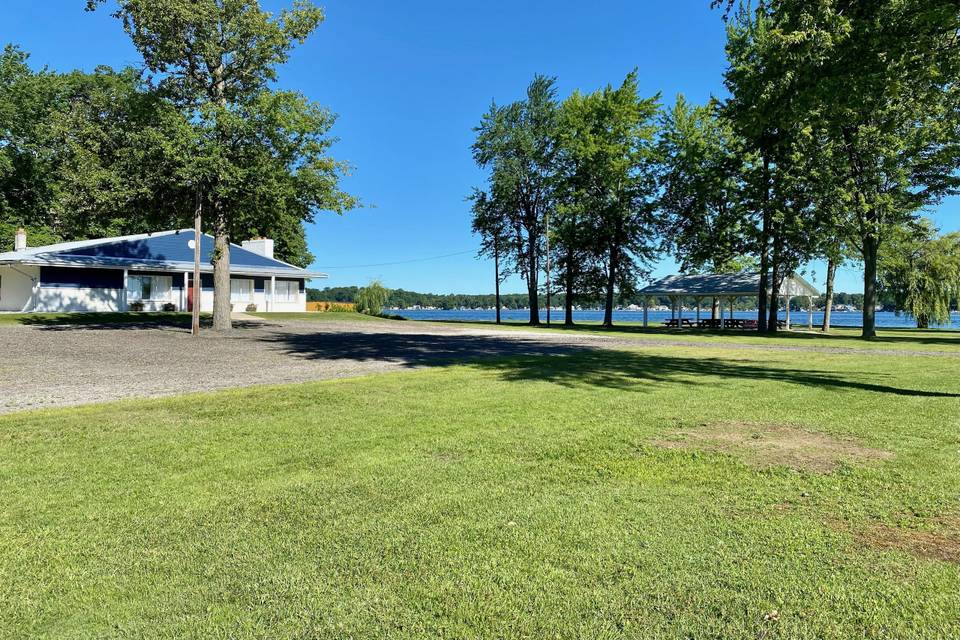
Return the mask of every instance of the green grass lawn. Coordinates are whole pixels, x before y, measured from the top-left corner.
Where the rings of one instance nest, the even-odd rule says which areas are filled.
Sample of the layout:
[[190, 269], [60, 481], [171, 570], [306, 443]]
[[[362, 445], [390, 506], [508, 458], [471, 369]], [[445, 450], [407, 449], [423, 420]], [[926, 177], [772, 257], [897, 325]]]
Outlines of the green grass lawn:
[[[945, 638], [960, 635], [960, 358], [867, 356], [651, 347], [633, 350], [480, 361], [471, 364], [344, 380], [0, 416], [0, 637], [183, 637], [836, 638]], [[764, 439], [779, 433], [822, 438], [798, 451], [829, 466], [787, 463]], [[746, 436], [733, 444], [687, 437], [720, 429]], [[831, 444], [871, 453], [833, 459]]]

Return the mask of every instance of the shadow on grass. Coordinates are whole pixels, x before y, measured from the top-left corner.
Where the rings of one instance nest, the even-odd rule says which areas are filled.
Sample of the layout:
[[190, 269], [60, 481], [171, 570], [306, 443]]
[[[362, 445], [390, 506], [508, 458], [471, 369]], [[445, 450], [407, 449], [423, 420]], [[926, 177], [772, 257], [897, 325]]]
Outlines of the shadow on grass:
[[[561, 324], [537, 325], [537, 329], [561, 332], [607, 333], [659, 337], [668, 338], [678, 336], [719, 337], [747, 337], [763, 339], [780, 339], [795, 340], [799, 342], [822, 340], [828, 342], [838, 340], [855, 340], [859, 338], [859, 327], [834, 327], [835, 333], [822, 333], [815, 328], [812, 332], [808, 332], [805, 325], [795, 325], [796, 331], [779, 331], [773, 334], [768, 334], [744, 330], [677, 329], [658, 326], [643, 327], [638, 325], [618, 324], [611, 328], [606, 328], [598, 324], [585, 323], [569, 326]], [[960, 347], [960, 330], [948, 329], [880, 328], [878, 337], [868, 340], [872, 343], [896, 346], [906, 343]], [[424, 322], [452, 325], [483, 326], [498, 327], [494, 322], [453, 320], [424, 320]], [[533, 328], [526, 322], [505, 322], [500, 326], [516, 328]], [[894, 331], [910, 335], [884, 335], [885, 331]]]
[[[13, 319], [15, 324], [40, 327], [45, 330], [63, 331], [75, 329], [114, 330], [128, 330], [168, 328], [190, 330], [193, 319], [189, 313], [171, 312], [97, 312], [81, 313], [49, 314], [24, 314]], [[240, 329], [253, 327], [266, 326], [265, 323], [234, 320], [233, 326]], [[201, 328], [212, 328], [212, 316], [208, 314], [201, 314]]]
[[875, 381], [885, 375], [788, 368], [751, 361], [671, 355], [667, 356], [634, 351], [565, 345], [531, 336], [449, 335], [342, 332], [318, 333], [275, 333], [263, 338], [279, 346], [286, 352], [300, 357], [323, 360], [387, 361], [411, 367], [467, 364], [482, 370], [494, 370], [506, 381], [546, 381], [570, 387], [592, 386], [629, 391], [645, 391], [655, 384], [722, 385], [725, 380], [761, 380], [831, 389], [850, 389], [898, 395], [938, 398], [960, 398], [960, 394], [898, 387]]

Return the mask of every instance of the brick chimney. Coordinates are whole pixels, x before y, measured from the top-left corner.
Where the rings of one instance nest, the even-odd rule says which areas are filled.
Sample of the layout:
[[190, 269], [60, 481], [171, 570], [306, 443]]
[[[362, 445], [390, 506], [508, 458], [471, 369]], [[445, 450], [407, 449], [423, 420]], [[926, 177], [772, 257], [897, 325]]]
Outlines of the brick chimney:
[[16, 232], [15, 238], [14, 249], [16, 251], [21, 251], [27, 249], [27, 241], [26, 230], [23, 228], [18, 228]]
[[241, 244], [242, 248], [262, 256], [273, 259], [274, 255], [274, 242], [272, 239], [264, 238], [254, 238], [254, 239], [243, 241]]

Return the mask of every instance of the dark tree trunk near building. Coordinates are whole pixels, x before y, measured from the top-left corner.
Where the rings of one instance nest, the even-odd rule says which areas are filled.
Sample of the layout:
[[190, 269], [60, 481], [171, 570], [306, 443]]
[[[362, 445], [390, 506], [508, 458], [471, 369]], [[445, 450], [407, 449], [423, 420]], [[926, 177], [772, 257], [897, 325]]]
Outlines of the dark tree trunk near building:
[[214, 251], [213, 255], [214, 285], [213, 330], [220, 332], [229, 332], [232, 328], [232, 310], [230, 272], [230, 243], [226, 228], [227, 222], [222, 212], [218, 206], [214, 226]]

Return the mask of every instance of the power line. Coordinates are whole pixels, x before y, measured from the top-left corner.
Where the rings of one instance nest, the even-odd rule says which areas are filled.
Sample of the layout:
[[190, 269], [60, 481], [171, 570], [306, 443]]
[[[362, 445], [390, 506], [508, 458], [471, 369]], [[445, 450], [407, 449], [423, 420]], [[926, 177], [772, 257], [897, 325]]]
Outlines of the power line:
[[339, 269], [350, 269], [400, 265], [440, 259], [473, 253], [477, 250], [474, 249], [434, 256], [391, 262], [368, 264], [332, 266], [318, 266], [313, 268], [334, 270]]

